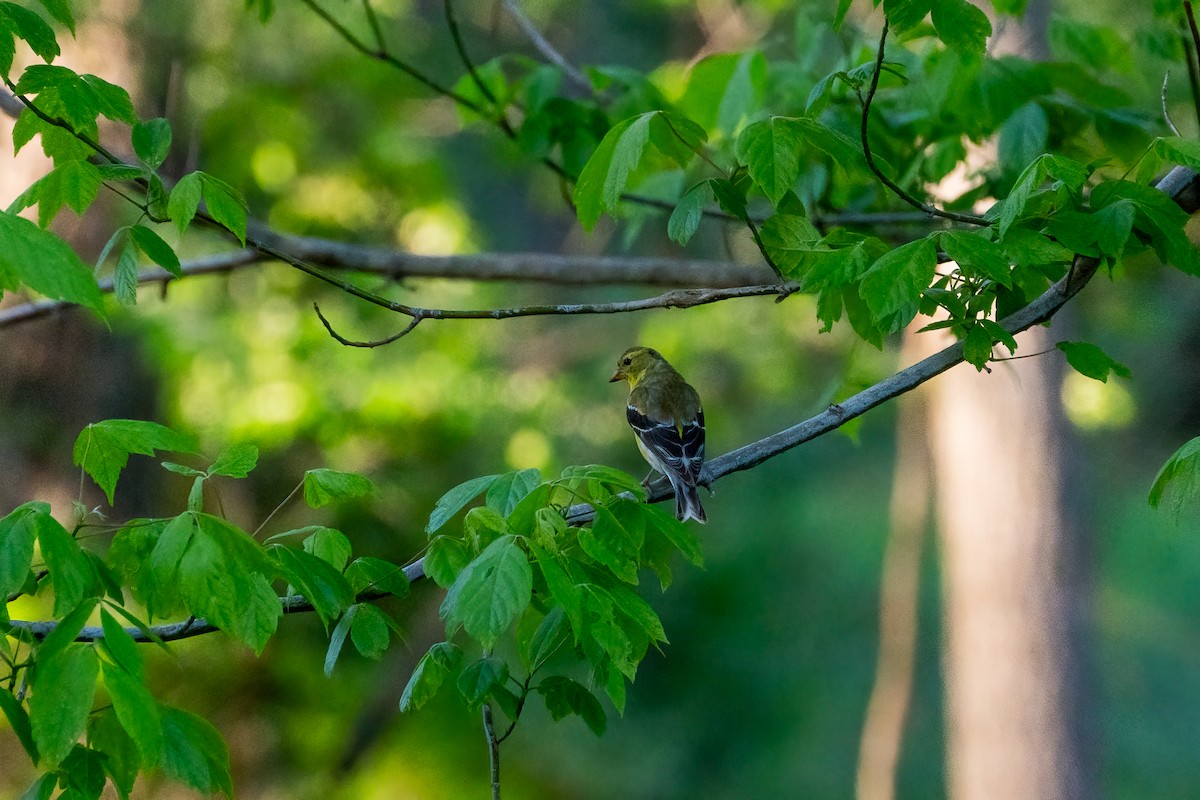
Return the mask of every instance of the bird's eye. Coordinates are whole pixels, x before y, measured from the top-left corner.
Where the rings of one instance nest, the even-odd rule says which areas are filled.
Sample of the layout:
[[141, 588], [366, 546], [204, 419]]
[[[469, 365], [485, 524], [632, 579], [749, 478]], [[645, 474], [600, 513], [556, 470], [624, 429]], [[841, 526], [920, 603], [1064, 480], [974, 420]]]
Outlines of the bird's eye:
[[631, 364], [631, 359], [629, 358], [624, 358], [622, 362], [623, 367], [624, 366], [630, 366]]

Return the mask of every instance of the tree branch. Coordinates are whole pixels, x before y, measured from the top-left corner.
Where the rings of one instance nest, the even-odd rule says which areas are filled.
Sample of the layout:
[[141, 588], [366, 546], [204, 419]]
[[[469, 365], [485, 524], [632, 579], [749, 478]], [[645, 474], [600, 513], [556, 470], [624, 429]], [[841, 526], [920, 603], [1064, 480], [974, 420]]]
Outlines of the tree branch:
[[991, 224], [983, 217], [940, 209], [930, 204], [921, 201], [907, 192], [881, 170], [876, 163], [869, 142], [869, 129], [870, 109], [878, 87], [889, 29], [886, 18], [880, 38], [870, 83], [865, 99], [859, 94], [863, 104], [860, 129], [861, 141], [867, 165], [880, 181], [900, 199], [922, 211], [927, 215], [980, 226], [986, 226]]
[[[160, 625], [147, 628], [150, 634], [136, 627], [129, 627], [125, 629], [135, 641], [144, 642], [179, 640], [216, 632], [220, 629], [204, 618], [192, 617], [183, 622]], [[33, 621], [11, 620], [8, 626], [12, 629], [26, 631], [39, 640], [43, 639], [59, 625], [57, 621]], [[285, 614], [314, 611], [313, 605], [302, 594], [278, 598]], [[76, 636], [75, 641], [88, 642], [102, 639], [104, 635], [101, 626], [87, 626]], [[412, 583], [425, 577], [422, 559], [403, 568], [406, 578]], [[356, 602], [378, 599], [390, 595], [378, 590], [367, 590], [357, 595]]]
[[522, 32], [545, 59], [562, 70], [565, 77], [581, 91], [590, 95], [596, 93], [590, 80], [553, 47], [527, 17], [514, 0], [503, 0], [502, 5]]

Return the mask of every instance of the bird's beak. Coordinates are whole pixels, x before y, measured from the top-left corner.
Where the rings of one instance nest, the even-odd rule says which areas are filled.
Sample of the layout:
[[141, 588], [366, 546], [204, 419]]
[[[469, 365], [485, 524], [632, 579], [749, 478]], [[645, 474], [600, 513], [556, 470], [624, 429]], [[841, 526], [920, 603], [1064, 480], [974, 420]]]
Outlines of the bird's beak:
[[614, 372], [612, 376], [609, 380], [610, 383], [617, 382], [626, 378], [626, 375], [619, 369]]

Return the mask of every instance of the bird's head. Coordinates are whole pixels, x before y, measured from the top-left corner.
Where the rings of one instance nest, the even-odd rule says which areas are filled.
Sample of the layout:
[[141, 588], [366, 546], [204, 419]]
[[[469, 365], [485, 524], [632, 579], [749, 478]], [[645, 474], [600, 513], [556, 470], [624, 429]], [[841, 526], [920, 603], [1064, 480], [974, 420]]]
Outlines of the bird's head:
[[655, 350], [650, 348], [636, 346], [630, 348], [623, 353], [618, 360], [616, 370], [610, 379], [610, 383], [622, 380], [628, 381], [631, 386], [636, 385], [650, 367], [663, 361], [663, 357]]

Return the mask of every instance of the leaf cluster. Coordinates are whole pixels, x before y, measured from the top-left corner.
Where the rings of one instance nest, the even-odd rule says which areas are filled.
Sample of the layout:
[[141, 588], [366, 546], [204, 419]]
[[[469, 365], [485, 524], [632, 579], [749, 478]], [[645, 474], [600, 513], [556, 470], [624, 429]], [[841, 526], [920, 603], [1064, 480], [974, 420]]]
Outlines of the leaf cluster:
[[[670, 557], [677, 550], [694, 565], [702, 562], [698, 543], [685, 526], [663, 510], [643, 503], [644, 492], [635, 478], [608, 466], [569, 467], [556, 478], [545, 481], [535, 469], [478, 478], [449, 490], [436, 505], [426, 529], [431, 538], [424, 564], [427, 575], [448, 591], [440, 609], [448, 637], [423, 655], [401, 698], [401, 710], [417, 710], [451, 680], [468, 707], [493, 702], [515, 725], [531, 692], [541, 695], [554, 720], [575, 713], [597, 734], [604, 730], [605, 714], [595, 695], [603, 691], [619, 712], [624, 710], [627, 686], [650, 649], [667, 641], [661, 622], [649, 604], [635, 590], [644, 567], [654, 573], [664, 591], [671, 581]], [[589, 525], [570, 527], [563, 513], [571, 503], [590, 503], [595, 511]], [[463, 517], [461, 532], [445, 533], [449, 520], [482, 496], [484, 504], [470, 508]]]
[[[218, 732], [201, 717], [156, 701], [147, 683], [147, 670], [137, 642], [152, 642], [169, 652], [169, 645], [151, 625], [155, 620], [186, 618], [182, 633], [193, 625], [218, 627], [259, 654], [274, 633], [285, 605], [308, 604], [332, 635], [325, 670], [331, 672], [348, 637], [362, 655], [379, 659], [390, 645], [397, 623], [370, 601], [385, 596], [406, 596], [410, 588], [403, 568], [379, 558], [354, 557], [348, 537], [329, 527], [311, 526], [275, 535], [263, 544], [230, 521], [205, 511], [205, 486], [217, 479], [245, 479], [257, 464], [258, 450], [250, 445], [234, 445], [202, 469], [166, 461], [163, 468], [194, 479], [185, 510], [174, 517], [132, 520], [117, 527], [105, 554], [92, 551], [82, 533], [97, 525], [86, 513], [71, 532], [53, 517], [48, 504], [29, 501], [0, 520], [0, 591], [9, 602], [23, 595], [52, 595], [54, 624], [41, 628], [11, 622], [6, 605], [0, 607], [0, 657], [8, 668], [0, 706], [28, 755], [44, 773], [27, 792], [28, 797], [98, 798], [109, 781], [121, 797], [128, 797], [139, 773], [152, 769], [202, 792], [232, 795], [228, 751]], [[195, 440], [162, 425], [135, 420], [108, 420], [85, 427], [75, 443], [75, 460], [112, 502], [117, 481], [131, 454], [193, 453]], [[363, 476], [326, 469], [309, 470], [298, 488], [311, 508], [371, 494], [373, 487]], [[84, 629], [98, 615], [100, 629]]]

